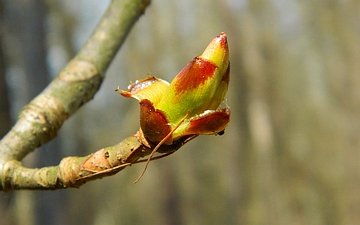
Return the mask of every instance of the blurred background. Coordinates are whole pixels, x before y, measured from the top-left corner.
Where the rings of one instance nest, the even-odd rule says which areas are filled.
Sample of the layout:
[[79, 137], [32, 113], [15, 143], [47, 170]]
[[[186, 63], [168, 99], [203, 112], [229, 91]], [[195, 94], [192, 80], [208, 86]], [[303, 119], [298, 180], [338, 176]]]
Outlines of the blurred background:
[[[103, 147], [114, 145], [137, 131], [139, 124], [139, 106], [136, 100], [123, 98], [113, 91], [119, 85], [124, 90], [129, 83], [150, 74], [169, 81], [195, 56], [201, 54], [209, 42], [222, 31], [227, 32], [230, 51], [231, 77], [227, 101], [232, 110], [231, 121], [223, 136], [200, 136], [169, 157], [151, 163], [140, 183], [132, 184], [145, 165], [134, 165], [114, 176], [88, 183], [79, 189], [48, 191], [19, 191], [0, 193], [0, 212], [1, 224], [172, 224], [342, 224], [359, 224], [360, 218], [360, 2], [355, 0], [217, 0], [213, 1], [197, 0], [167, 1], [154, 0], [135, 26], [107, 72], [106, 79], [94, 99], [77, 111], [62, 127], [57, 138], [27, 156], [23, 163], [30, 167], [57, 165], [63, 157], [74, 155], [80, 156], [89, 154]], [[84, 44], [109, 4], [108, 0], [49, 1], [35, 0], [5, 0], [0, 3], [0, 137], [4, 136], [14, 123], [20, 110], [48, 84]]]

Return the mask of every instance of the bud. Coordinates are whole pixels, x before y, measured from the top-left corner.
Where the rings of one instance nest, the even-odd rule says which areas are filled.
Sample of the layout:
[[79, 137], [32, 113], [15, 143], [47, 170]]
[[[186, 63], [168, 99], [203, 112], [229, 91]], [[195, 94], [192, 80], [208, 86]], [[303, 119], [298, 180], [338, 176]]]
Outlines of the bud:
[[153, 142], [159, 142], [177, 126], [187, 114], [187, 117], [173, 133], [171, 137], [166, 140], [164, 144], [170, 144], [174, 141], [182, 137], [190, 135], [209, 134], [215, 134], [223, 131], [229, 122], [230, 118], [230, 110], [224, 101], [228, 86], [230, 70], [229, 53], [226, 34], [222, 33], [213, 39], [202, 54], [196, 57], [185, 66], [173, 80], [169, 85], [166, 81], [153, 77], [146, 78], [130, 85], [127, 91], [118, 90], [120, 94], [126, 97], [132, 97], [140, 100], [140, 125], [144, 135], [147, 139]]

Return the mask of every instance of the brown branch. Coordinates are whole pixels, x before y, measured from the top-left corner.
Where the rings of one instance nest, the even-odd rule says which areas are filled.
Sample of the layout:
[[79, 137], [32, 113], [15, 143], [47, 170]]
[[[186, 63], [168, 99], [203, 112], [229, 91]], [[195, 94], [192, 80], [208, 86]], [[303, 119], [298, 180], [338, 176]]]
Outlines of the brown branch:
[[[127, 166], [139, 162], [147, 162], [138, 159], [150, 154], [153, 150], [155, 144], [150, 143], [150, 147], [144, 146], [139, 135], [134, 135], [127, 138], [121, 142], [115, 145], [101, 149], [93, 154], [83, 157], [68, 157], [63, 159], [58, 166], [39, 168], [41, 169], [33, 169], [22, 167], [20, 162], [15, 160], [9, 161], [4, 164], [4, 176], [7, 180], [3, 180], [3, 190], [30, 189], [50, 190], [79, 187], [87, 182], [116, 174]], [[193, 135], [182, 139], [171, 145], [166, 146], [161, 146], [157, 151], [166, 156], [174, 152], [186, 143], [197, 136]]]
[[30, 169], [22, 167], [20, 162], [25, 156], [36, 148], [47, 142], [56, 136], [57, 132], [67, 118], [71, 116], [80, 106], [92, 99], [99, 88], [104, 78], [105, 72], [136, 20], [143, 14], [146, 7], [150, 4], [150, 0], [113, 0], [101, 20], [91, 37], [74, 59], [71, 60], [68, 64], [48, 86], [45, 90], [27, 105], [23, 109], [20, 114], [18, 121], [5, 137], [0, 142], [0, 190], [31, 188], [48, 188], [52, 189], [70, 186], [71, 179], [64, 179], [69, 175], [63, 175], [67, 169], [61, 169], [65, 166], [77, 171], [78, 164], [87, 158], [66, 158], [61, 162], [59, 167], [47, 167], [40, 169]]

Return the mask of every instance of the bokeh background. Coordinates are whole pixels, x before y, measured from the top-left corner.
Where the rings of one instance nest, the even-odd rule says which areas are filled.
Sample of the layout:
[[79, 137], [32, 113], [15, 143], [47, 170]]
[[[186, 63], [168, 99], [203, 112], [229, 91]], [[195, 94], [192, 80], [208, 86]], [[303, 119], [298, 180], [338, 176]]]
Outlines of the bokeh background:
[[[139, 125], [139, 107], [136, 100], [123, 98], [113, 91], [118, 85], [124, 89], [130, 82], [150, 74], [170, 81], [194, 56], [201, 54], [210, 40], [223, 31], [227, 32], [230, 51], [231, 77], [227, 101], [232, 109], [231, 122], [223, 136], [200, 136], [169, 157], [151, 163], [140, 183], [132, 184], [143, 168], [141, 164], [130, 167], [114, 176], [88, 183], [79, 189], [51, 191], [19, 191], [0, 193], [0, 212], [1, 224], [108, 224], [292, 224], [359, 224], [360, 218], [360, 2], [355, 0], [217, 0], [213, 1], [197, 0], [165, 1], [154, 0], [135, 26], [107, 72], [106, 79], [94, 99], [84, 106], [63, 125], [57, 138], [27, 156], [23, 163], [31, 167], [57, 165], [63, 157], [74, 155], [87, 155], [101, 148], [115, 144], [136, 131]], [[40, 92], [83, 45], [108, 5], [108, 0], [49, 1], [37, 0], [2, 0], [0, 4], [0, 136], [4, 136], [14, 123], [21, 108]]]

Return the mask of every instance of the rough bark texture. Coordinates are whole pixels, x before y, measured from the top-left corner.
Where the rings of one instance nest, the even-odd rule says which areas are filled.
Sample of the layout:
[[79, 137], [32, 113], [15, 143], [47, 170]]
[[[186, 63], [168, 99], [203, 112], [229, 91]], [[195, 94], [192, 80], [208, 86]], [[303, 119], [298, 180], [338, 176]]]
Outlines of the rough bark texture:
[[[46, 189], [63, 188], [69, 186], [79, 186], [78, 182], [74, 182], [69, 174], [77, 173], [86, 157], [72, 157], [64, 159], [59, 166], [36, 169], [30, 169], [22, 167], [20, 161], [28, 154], [38, 147], [54, 138], [65, 120], [71, 116], [82, 105], [92, 99], [102, 83], [106, 70], [135, 22], [144, 12], [150, 1], [146, 0], [113, 0], [91, 37], [81, 50], [46, 88], [21, 111], [17, 122], [5, 137], [0, 142], [0, 190], [19, 189]], [[129, 145], [129, 149], [137, 149], [137, 146]]]

